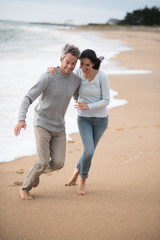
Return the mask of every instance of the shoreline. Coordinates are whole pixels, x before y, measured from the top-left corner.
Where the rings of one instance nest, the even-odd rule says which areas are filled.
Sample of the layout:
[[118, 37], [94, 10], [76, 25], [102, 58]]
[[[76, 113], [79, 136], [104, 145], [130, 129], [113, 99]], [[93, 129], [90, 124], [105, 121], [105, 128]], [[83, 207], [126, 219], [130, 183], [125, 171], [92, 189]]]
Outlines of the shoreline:
[[19, 196], [19, 188], [32, 164], [36, 160], [36, 156], [19, 158], [11, 162], [6, 162], [0, 164], [2, 192], [0, 197], [2, 205], [1, 209], [2, 213], [0, 218], [1, 222], [1, 234], [3, 240], [21, 240], [23, 235], [25, 240], [48, 239], [64, 240], [71, 239], [85, 240], [97, 239], [120, 240], [159, 240], [160, 235], [159, 218], [159, 204], [160, 196], [159, 192], [160, 184], [159, 180], [160, 162], [159, 163], [160, 155], [160, 93], [160, 70], [159, 66], [160, 58], [160, 36], [158, 32], [125, 31], [121, 30], [117, 31], [94, 31], [95, 33], [111, 39], [119, 39], [127, 43], [134, 50], [125, 52], [121, 52], [114, 60], [118, 61], [119, 65], [128, 67], [130, 69], [142, 69], [151, 70], [152, 74], [122, 75], [115, 75], [109, 76], [110, 88], [119, 92], [118, 98], [123, 98], [127, 100], [128, 104], [118, 107], [109, 110], [109, 126], [101, 140], [97, 148], [93, 159], [92, 166], [86, 188], [86, 195], [83, 197], [76, 195], [76, 187], [65, 187], [64, 185], [71, 175], [77, 161], [82, 151], [82, 145], [80, 137], [78, 133], [72, 134], [72, 142], [67, 142], [66, 159], [66, 163], [63, 169], [52, 174], [42, 175], [39, 187], [32, 190], [32, 193], [36, 200], [30, 202], [22, 201]]

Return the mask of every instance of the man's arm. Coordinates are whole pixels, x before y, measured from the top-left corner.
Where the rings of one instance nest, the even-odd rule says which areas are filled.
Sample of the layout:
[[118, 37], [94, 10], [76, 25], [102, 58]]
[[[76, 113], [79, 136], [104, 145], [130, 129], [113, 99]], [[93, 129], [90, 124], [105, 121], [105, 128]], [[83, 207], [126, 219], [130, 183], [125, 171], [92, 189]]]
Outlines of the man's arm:
[[79, 86], [74, 93], [73, 96], [74, 100], [77, 101], [78, 100], [79, 92]]
[[14, 130], [14, 134], [17, 136], [19, 135], [22, 128], [26, 129], [26, 125], [27, 126], [25, 121], [27, 112], [30, 105], [31, 104], [35, 101], [34, 100], [38, 98], [40, 94], [44, 91], [48, 84], [48, 79], [43, 73], [40, 78], [38, 82], [29, 90], [27, 94], [24, 98], [20, 107], [19, 114], [19, 120]]
[[25, 131], [26, 127], [27, 126], [25, 121], [19, 121], [14, 129], [14, 133], [16, 137], [17, 136], [19, 135], [22, 128], [24, 128]]

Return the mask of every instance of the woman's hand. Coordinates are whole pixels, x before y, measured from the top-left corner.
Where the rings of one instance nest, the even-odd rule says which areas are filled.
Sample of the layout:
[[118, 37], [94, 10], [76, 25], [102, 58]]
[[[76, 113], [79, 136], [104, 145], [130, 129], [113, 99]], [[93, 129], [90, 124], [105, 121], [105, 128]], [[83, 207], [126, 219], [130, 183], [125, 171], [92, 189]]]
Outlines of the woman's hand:
[[55, 67], [49, 67], [48, 69], [47, 67], [47, 72], [51, 73], [52, 74], [56, 74]]
[[88, 110], [89, 108], [87, 104], [76, 101], [74, 106], [75, 106], [76, 109], [81, 110]]

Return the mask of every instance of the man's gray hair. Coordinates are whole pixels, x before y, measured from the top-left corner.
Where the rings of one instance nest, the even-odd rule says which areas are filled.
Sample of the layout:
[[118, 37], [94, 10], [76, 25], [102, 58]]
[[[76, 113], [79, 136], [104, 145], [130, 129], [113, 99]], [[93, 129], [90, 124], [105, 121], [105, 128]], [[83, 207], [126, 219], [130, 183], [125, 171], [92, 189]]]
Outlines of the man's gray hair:
[[80, 56], [80, 49], [79, 51], [78, 47], [75, 46], [67, 43], [62, 49], [61, 53], [61, 57], [64, 58], [65, 58], [66, 54], [68, 53], [72, 54], [72, 55], [77, 57], [78, 60]]

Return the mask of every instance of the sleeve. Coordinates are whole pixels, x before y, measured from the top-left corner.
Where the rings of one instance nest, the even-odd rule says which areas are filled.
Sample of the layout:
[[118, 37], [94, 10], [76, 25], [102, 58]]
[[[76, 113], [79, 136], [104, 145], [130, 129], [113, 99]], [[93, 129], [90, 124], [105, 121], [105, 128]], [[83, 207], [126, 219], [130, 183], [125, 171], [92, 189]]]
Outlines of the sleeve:
[[79, 96], [79, 86], [73, 95], [74, 100], [77, 101]]
[[38, 81], [28, 92], [24, 97], [20, 107], [18, 120], [21, 121], [25, 121], [29, 106], [35, 101], [46, 88], [48, 84], [48, 78], [46, 74], [47, 73], [43, 74], [42, 74]]
[[[79, 96], [79, 86], [75, 92], [74, 91], [73, 97], [75, 101], [77, 101]], [[79, 79], [81, 83], [80, 74], [79, 68], [74, 70], [74, 73]]]
[[100, 76], [100, 80], [101, 96], [101, 100], [93, 103], [88, 104], [89, 109], [98, 109], [106, 107], [108, 104], [109, 106], [110, 100], [110, 96], [109, 81], [107, 75], [103, 73], [104, 74]]

